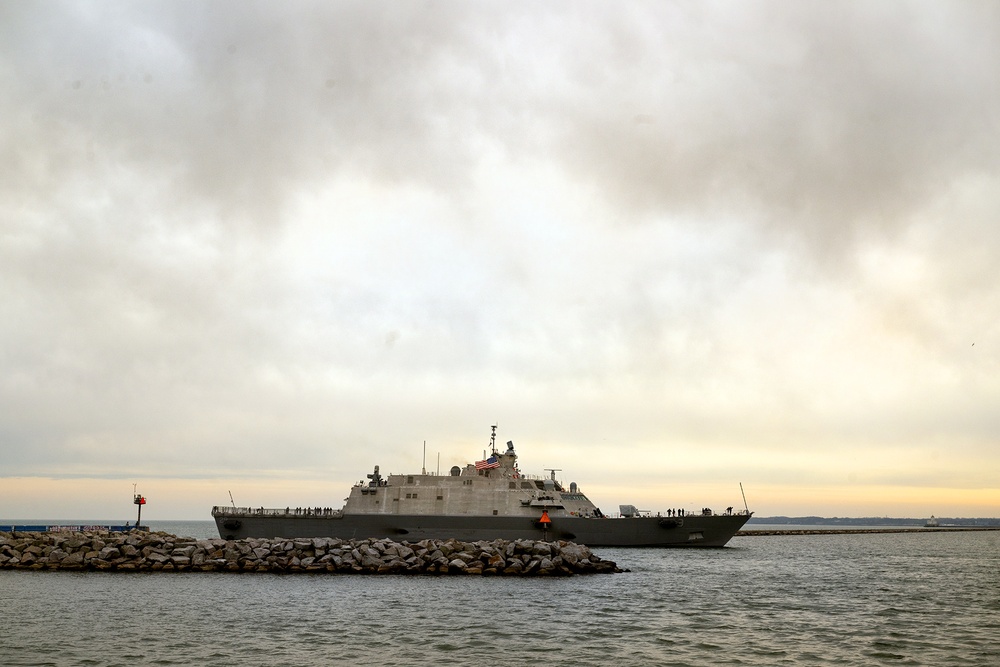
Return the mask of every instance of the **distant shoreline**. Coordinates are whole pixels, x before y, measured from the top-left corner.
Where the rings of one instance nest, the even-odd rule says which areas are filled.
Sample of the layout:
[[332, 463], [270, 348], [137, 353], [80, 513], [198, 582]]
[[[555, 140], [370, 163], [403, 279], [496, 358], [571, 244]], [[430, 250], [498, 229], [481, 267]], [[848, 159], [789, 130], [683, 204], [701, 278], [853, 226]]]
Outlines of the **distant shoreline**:
[[846, 528], [855, 527], [860, 528], [883, 527], [924, 527], [932, 518], [939, 525], [930, 527], [1000, 527], [1000, 518], [990, 517], [958, 517], [938, 516], [923, 518], [866, 517], [774, 516], [754, 516], [748, 521], [747, 526], [758, 525], [776, 526], [781, 525], [787, 525], [796, 527], [807, 526], [832, 526]]
[[1000, 531], [1000, 526], [955, 526], [925, 527], [916, 526], [907, 528], [892, 527], [878, 528], [795, 529], [757, 530], [739, 530], [734, 537], [749, 536], [815, 535], [868, 534], [905, 533], [954, 532], [993, 531]]

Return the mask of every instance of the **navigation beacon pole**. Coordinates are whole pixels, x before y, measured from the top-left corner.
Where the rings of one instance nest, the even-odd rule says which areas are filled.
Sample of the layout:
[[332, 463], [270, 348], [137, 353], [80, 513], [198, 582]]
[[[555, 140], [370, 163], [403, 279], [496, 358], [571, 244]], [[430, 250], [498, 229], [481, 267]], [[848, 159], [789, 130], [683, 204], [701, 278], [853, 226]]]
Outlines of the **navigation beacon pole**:
[[138, 506], [138, 510], [137, 521], [134, 529], [140, 529], [141, 525], [141, 509], [144, 504], [146, 504], [146, 499], [142, 495], [135, 493], [136, 484], [134, 484], [134, 504]]
[[543, 509], [543, 512], [539, 522], [542, 528], [543, 533], [542, 536], [542, 542], [548, 542], [547, 533], [548, 528], [551, 523], [551, 520], [547, 513], [547, 509]]

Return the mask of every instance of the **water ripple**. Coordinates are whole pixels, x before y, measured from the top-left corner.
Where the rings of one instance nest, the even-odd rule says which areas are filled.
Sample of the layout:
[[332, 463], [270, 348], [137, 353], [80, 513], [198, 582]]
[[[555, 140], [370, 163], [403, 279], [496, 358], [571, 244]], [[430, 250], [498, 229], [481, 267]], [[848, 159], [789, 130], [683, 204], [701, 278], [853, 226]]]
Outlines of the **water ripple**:
[[545, 580], [536, 579], [370, 576], [183, 574], [133, 574], [0, 572], [0, 595], [5, 607], [4, 631], [0, 633], [0, 653], [4, 666], [165, 665], [319, 665], [392, 661], [412, 665], [538, 662], [539, 656], [554, 665], [627, 663], [633, 665], [999, 665], [1000, 550], [993, 534], [916, 534], [736, 538], [731, 549], [706, 551], [604, 550], [600, 553], [632, 571], [618, 575]]

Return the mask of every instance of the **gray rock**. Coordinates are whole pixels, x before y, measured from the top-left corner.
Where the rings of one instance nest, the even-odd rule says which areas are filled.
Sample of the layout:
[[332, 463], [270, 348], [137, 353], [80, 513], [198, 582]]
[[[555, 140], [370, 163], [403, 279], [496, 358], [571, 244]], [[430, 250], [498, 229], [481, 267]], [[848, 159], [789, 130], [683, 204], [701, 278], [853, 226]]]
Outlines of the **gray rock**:
[[560, 548], [559, 553], [563, 560], [572, 565], [576, 565], [588, 557], [590, 553], [589, 549], [585, 546], [572, 543], [565, 543]]
[[[113, 546], [107, 546], [100, 550], [97, 557], [102, 560], [110, 561], [123, 556], [122, 551]], [[134, 556], [135, 548], [127, 545], [124, 547], [132, 550]]]
[[65, 567], [70, 566], [68, 567], [82, 566], [84, 561], [84, 552], [77, 551], [68, 555], [60, 561], [60, 566]]

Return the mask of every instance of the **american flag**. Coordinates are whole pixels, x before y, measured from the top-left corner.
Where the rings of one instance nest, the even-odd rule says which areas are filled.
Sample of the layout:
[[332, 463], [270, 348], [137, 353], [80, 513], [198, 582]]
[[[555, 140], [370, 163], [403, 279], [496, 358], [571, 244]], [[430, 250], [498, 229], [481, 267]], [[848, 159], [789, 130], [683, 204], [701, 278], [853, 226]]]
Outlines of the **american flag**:
[[474, 464], [477, 470], [483, 470], [487, 469], [496, 468], [500, 465], [499, 461], [495, 455], [484, 460], [478, 461]]

